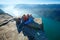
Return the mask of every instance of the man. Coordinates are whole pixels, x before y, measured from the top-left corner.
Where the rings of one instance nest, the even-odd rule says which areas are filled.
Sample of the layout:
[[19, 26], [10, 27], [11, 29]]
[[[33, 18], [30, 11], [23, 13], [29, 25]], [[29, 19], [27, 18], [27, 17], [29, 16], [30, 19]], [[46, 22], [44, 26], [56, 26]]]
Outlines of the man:
[[21, 18], [17, 17], [19, 18], [15, 18], [16, 22], [16, 25], [17, 27], [18, 32], [19, 34], [22, 28], [22, 26], [20, 26], [21, 22]]
[[[45, 35], [43, 33], [40, 29], [39, 27], [40, 25], [34, 22], [34, 17], [33, 19], [32, 15], [26, 16], [28, 15], [23, 15], [23, 17], [21, 19], [22, 23], [19, 23], [17, 24], [18, 28], [18, 32], [20, 33], [22, 29], [24, 35], [28, 37], [29, 40], [43, 40], [41, 35], [41, 38], [40, 36], [40, 32], [42, 36], [43, 35]], [[44, 36], [44, 37], [45, 37], [46, 36]]]
[[25, 14], [21, 17], [23, 18], [17, 18], [16, 20], [16, 24], [18, 32], [18, 33], [22, 32], [20, 31], [23, 30], [23, 26], [25, 26], [25, 24], [24, 24], [28, 19], [28, 18]]
[[[23, 32], [23, 34], [28, 37], [29, 40], [33, 40], [35, 38], [30, 34], [31, 32], [30, 31], [31, 29], [27, 26], [30, 22], [29, 23], [28, 18], [30, 21], [30, 17], [26, 16], [28, 15], [23, 15], [22, 18], [18, 18], [16, 22], [17, 27], [18, 31], [19, 34], [22, 30]], [[21, 22], [22, 20], [22, 24]], [[26, 24], [26, 22], [27, 22], [27, 23]], [[32, 30], [32, 32], [33, 32], [33, 31]]]

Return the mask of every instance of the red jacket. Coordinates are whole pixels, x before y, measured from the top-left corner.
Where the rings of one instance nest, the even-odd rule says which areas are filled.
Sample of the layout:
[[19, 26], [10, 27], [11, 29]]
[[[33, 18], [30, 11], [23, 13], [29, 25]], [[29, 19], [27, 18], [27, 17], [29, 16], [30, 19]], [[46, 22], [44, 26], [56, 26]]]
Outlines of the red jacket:
[[23, 17], [24, 21], [28, 20], [28, 16], [25, 16]]

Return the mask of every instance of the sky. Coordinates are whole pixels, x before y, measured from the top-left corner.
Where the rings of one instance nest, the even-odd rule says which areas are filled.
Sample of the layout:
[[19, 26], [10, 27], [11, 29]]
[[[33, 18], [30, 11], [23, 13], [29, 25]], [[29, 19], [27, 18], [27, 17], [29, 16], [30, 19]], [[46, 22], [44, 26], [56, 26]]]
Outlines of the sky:
[[0, 0], [0, 4], [60, 4], [60, 0]]
[[[14, 8], [16, 4], [60, 4], [60, 0], [0, 0], [0, 4], [4, 4], [2, 5], [0, 5], [0, 9], [4, 10], [3, 11], [12, 15], [18, 16], [19, 14], [17, 13], [21, 12], [20, 15], [21, 15], [22, 12], [22, 16], [23, 14], [24, 13], [28, 13], [24, 11], [26, 10], [21, 11], [23, 10], [20, 10], [20, 11]], [[6, 4], [8, 5], [5, 5]], [[14, 4], [15, 4], [15, 5], [14, 6]]]

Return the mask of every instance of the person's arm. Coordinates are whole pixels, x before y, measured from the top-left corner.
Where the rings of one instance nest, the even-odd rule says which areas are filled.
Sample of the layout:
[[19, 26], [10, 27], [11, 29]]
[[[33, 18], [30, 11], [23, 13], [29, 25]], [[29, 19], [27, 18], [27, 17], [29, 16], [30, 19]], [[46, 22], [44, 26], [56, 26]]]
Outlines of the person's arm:
[[39, 24], [34, 24], [30, 23], [32, 24], [28, 24], [28, 27], [32, 28], [36, 30], [40, 30], [41, 29]]
[[33, 19], [34, 18], [28, 18], [30, 19], [26, 21], [25, 24], [29, 24], [32, 23]]

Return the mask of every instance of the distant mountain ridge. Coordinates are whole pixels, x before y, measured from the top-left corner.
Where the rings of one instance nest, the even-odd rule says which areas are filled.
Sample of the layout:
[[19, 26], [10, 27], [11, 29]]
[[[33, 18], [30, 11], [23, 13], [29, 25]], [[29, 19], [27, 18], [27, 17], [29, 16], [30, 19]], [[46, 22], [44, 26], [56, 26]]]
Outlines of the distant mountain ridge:
[[60, 4], [17, 4], [16, 7], [21, 8], [60, 8]]
[[28, 9], [30, 13], [30, 10], [32, 14], [35, 14], [41, 16], [39, 17], [44, 17], [52, 19], [59, 21], [60, 21], [60, 4], [19, 4], [15, 6], [17, 7], [15, 8], [26, 10], [28, 11]]

